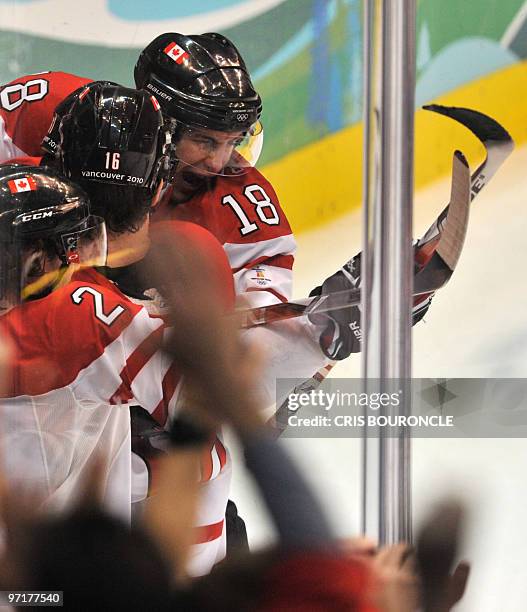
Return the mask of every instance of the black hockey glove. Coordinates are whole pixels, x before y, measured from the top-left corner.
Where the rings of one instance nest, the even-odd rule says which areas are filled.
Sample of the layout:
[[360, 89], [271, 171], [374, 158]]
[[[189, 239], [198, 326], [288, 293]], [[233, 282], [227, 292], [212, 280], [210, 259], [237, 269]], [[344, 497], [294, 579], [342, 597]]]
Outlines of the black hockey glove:
[[[333, 360], [342, 360], [346, 358], [352, 353], [360, 352], [362, 340], [361, 321], [361, 314], [359, 305], [319, 314], [315, 313], [309, 316], [311, 322], [323, 328], [319, 341], [322, 350], [327, 357]], [[359, 253], [334, 274], [327, 278], [322, 285], [317, 287], [311, 291], [310, 296], [325, 295], [360, 287], [361, 277], [361, 254]], [[429, 308], [434, 294], [415, 296], [412, 314], [412, 325], [414, 325], [424, 317]], [[415, 249], [416, 259], [414, 274], [418, 272], [421, 266], [418, 262], [417, 249]], [[331, 306], [331, 296], [326, 303]]]
[[[362, 339], [361, 324], [361, 315], [359, 306], [353, 306], [319, 314], [315, 313], [309, 316], [311, 322], [323, 328], [319, 341], [322, 350], [327, 357], [333, 360], [342, 360], [346, 358], [352, 353], [360, 352]], [[331, 307], [331, 294], [359, 287], [360, 283], [361, 254], [359, 253], [339, 270], [324, 281], [322, 285], [315, 288], [311, 291], [310, 296], [329, 295], [327, 303]]]

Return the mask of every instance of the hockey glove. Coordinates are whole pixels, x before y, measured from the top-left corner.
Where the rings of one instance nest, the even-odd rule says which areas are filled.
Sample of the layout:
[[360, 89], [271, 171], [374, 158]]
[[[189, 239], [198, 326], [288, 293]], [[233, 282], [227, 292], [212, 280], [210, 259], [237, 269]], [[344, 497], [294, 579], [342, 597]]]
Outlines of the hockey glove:
[[[323, 329], [318, 340], [322, 350], [327, 357], [333, 360], [342, 360], [346, 358], [352, 353], [360, 352], [362, 340], [361, 321], [361, 314], [359, 305], [323, 313], [310, 315], [310, 321]], [[361, 254], [359, 253], [334, 274], [327, 278], [322, 285], [317, 287], [311, 291], [310, 296], [329, 295], [327, 304], [331, 306], [331, 294], [342, 291], [360, 287], [361, 277]], [[414, 325], [424, 317], [430, 306], [434, 293], [415, 296], [412, 312], [412, 325]], [[416, 247], [414, 274], [418, 272], [423, 265], [420, 261], [418, 249]]]
[[[361, 315], [359, 306], [353, 306], [349, 308], [344, 308], [319, 314], [309, 315], [311, 322], [323, 329], [318, 340], [322, 350], [327, 357], [333, 360], [341, 360], [346, 358], [352, 353], [360, 352], [362, 339], [361, 324]], [[310, 296], [329, 295], [327, 303], [331, 307], [331, 294], [359, 287], [360, 283], [361, 254], [359, 253], [334, 274], [327, 278], [322, 284], [311, 291]]]

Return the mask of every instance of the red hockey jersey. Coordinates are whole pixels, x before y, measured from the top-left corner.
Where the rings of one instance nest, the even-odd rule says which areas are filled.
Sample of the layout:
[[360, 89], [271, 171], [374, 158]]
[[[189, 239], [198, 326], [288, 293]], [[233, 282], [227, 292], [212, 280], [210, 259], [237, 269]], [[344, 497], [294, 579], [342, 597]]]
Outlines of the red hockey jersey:
[[258, 306], [279, 301], [286, 301], [292, 298], [292, 270], [296, 245], [289, 223], [272, 186], [256, 168], [248, 168], [244, 174], [216, 177], [211, 188], [198, 193], [186, 202], [173, 206], [170, 202], [170, 193], [162, 200], [153, 216], [153, 221], [170, 218], [191, 221], [208, 229], [222, 244], [228, 257], [234, 277], [237, 294], [249, 294], [251, 305]]
[[63, 72], [44, 72], [18, 78], [7, 84], [0, 87], [0, 163], [17, 157], [36, 156], [42, 155], [41, 143], [50, 126], [56, 106], [71, 93], [92, 80]]
[[[25, 303], [0, 318], [0, 333], [15, 348], [12, 373], [7, 390], [0, 402], [0, 456], [4, 461], [7, 476], [12, 482], [30, 484], [32, 489], [41, 491], [48, 509], [60, 510], [68, 506], [83, 484], [85, 472], [97, 454], [103, 453], [107, 466], [105, 495], [107, 507], [124, 518], [129, 518], [132, 482], [129, 405], [140, 404], [162, 425], [177, 409], [176, 404], [180, 388], [180, 376], [176, 364], [158, 348], [164, 335], [169, 332], [161, 317], [152, 317], [142, 305], [133, 302], [118, 290], [116, 285], [93, 270], [85, 269], [75, 275], [73, 282], [41, 299]], [[189, 572], [196, 574], [206, 573], [225, 553], [225, 532], [224, 517], [231, 474], [229, 454], [217, 438], [203, 458], [201, 478], [203, 499], [198, 509], [196, 544], [191, 553]], [[177, 224], [175, 234], [182, 233], [201, 251], [205, 252], [211, 264], [212, 280], [224, 287], [226, 308], [232, 305], [232, 280], [220, 245], [204, 230], [195, 225]]]
[[178, 376], [171, 367], [171, 359], [158, 349], [166, 328], [162, 319], [151, 318], [144, 308], [132, 303], [110, 282], [92, 269], [79, 272], [74, 281], [43, 298], [25, 303], [0, 318], [0, 332], [14, 348], [13, 365], [7, 389], [0, 401], [0, 449], [7, 477], [14, 483], [28, 484], [43, 495], [49, 508], [59, 510], [67, 506], [82, 485], [85, 471], [100, 452], [106, 461], [106, 498], [109, 508], [127, 519], [130, 513], [130, 429], [128, 403], [139, 402], [151, 413], [162, 410], [176, 399]]

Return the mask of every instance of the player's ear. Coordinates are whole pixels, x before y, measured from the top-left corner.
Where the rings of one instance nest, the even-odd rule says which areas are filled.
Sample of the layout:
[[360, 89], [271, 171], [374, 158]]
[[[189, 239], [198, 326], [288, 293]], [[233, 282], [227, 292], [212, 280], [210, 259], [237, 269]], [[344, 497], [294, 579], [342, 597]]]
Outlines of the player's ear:
[[54, 285], [60, 276], [59, 270], [61, 266], [59, 258], [51, 259], [44, 249], [38, 249], [28, 253], [25, 257], [22, 266], [21, 285], [22, 295], [23, 299], [27, 299], [31, 296], [37, 294], [48, 287]]
[[37, 251], [34, 251], [28, 254], [24, 262], [24, 266], [22, 278], [26, 281], [40, 277], [45, 273], [46, 267], [46, 254], [42, 249]]

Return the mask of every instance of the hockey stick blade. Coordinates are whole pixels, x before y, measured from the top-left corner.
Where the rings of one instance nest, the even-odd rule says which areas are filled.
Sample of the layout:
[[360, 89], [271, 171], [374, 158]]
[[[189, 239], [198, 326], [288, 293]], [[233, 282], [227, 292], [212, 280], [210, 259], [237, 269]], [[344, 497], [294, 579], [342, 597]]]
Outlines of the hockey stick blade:
[[449, 117], [457, 121], [469, 129], [480, 141], [484, 142], [489, 141], [512, 142], [512, 138], [505, 128], [495, 120], [489, 116], [474, 110], [462, 107], [453, 107], [433, 104], [423, 106], [423, 109]]
[[[460, 107], [451, 107], [434, 104], [425, 106], [422, 108], [450, 118], [458, 122], [470, 130], [481, 142], [485, 148], [486, 156], [484, 160], [471, 176], [471, 202], [495, 174], [514, 148], [514, 141], [505, 128], [494, 119], [480, 112]], [[435, 238], [440, 232], [447, 211], [446, 207], [436, 220], [418, 242], [420, 246]]]
[[[459, 259], [466, 233], [470, 200], [470, 172], [466, 160], [461, 152], [455, 151], [453, 162], [451, 198], [443, 228], [433, 254], [427, 262], [414, 278], [414, 296], [434, 292], [448, 282]], [[303, 299], [285, 303], [274, 304], [245, 311], [242, 327], [247, 328], [305, 315], [334, 311], [360, 304], [361, 296], [361, 289], [352, 289], [344, 291]]]

